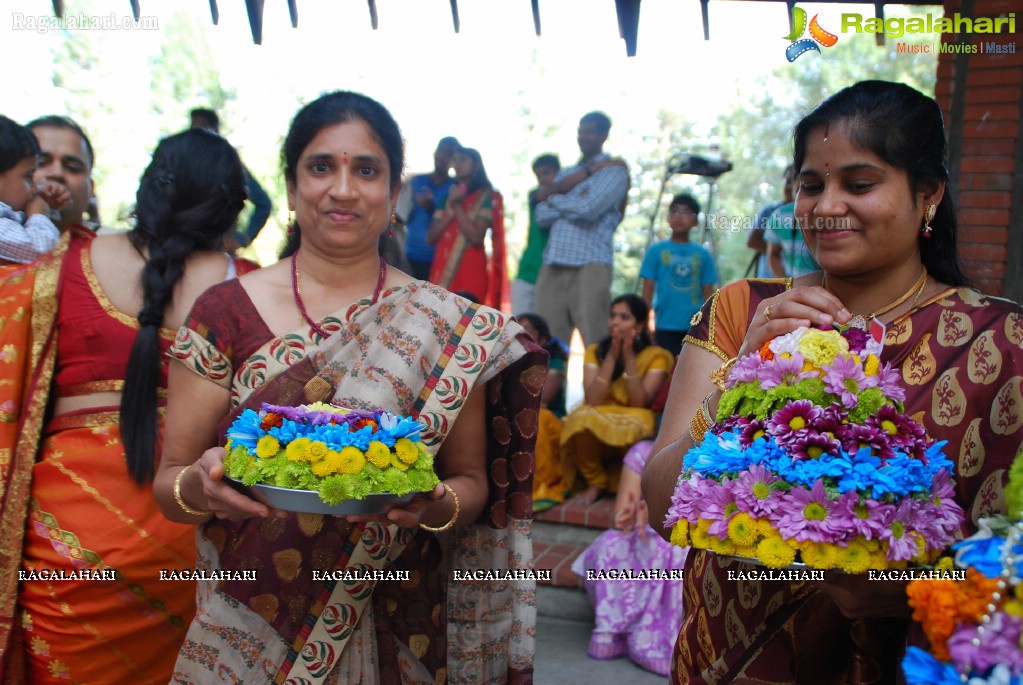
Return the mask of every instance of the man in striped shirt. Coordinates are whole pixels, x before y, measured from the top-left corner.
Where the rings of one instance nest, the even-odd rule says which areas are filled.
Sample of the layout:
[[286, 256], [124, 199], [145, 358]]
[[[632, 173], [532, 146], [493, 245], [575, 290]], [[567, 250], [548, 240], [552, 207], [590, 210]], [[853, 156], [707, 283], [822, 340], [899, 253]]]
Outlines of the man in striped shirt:
[[550, 233], [536, 285], [535, 311], [546, 320], [553, 335], [566, 341], [570, 340], [574, 329], [578, 328], [586, 346], [607, 336], [613, 261], [613, 235], [622, 218], [629, 185], [629, 173], [623, 161], [611, 158], [602, 151], [612, 123], [603, 112], [590, 112], [581, 118], [578, 130], [578, 142], [582, 156], [578, 164], [563, 169], [552, 183], [542, 185], [537, 194], [536, 218], [539, 227], [549, 227]]

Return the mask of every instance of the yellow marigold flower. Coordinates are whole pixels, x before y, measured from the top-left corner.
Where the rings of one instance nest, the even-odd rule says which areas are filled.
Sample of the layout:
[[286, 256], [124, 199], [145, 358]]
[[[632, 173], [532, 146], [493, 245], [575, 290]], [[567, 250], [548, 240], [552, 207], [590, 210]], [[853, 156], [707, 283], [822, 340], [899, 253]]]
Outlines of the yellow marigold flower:
[[391, 451], [384, 443], [377, 441], [371, 441], [366, 451], [366, 456], [370, 463], [379, 468], [384, 468], [390, 464]]
[[320, 441], [313, 441], [309, 446], [307, 450], [307, 454], [310, 461], [317, 461], [324, 458], [330, 450], [326, 444]]
[[877, 539], [867, 539], [860, 536], [856, 540], [861, 543], [871, 552], [879, 551], [881, 548], [881, 542]]
[[767, 518], [755, 519], [757, 527], [759, 537], [780, 536], [780, 534], [774, 527]]
[[1011, 599], [1006, 602], [1003, 608], [1004, 611], [1009, 614], [1018, 617], [1023, 615], [1023, 603], [1015, 599]]
[[880, 367], [880, 361], [875, 355], [871, 354], [867, 358], [866, 364], [864, 369], [864, 373], [869, 376], [878, 374]]
[[756, 546], [756, 557], [763, 563], [770, 568], [778, 569], [786, 567], [793, 562], [795, 558], [795, 550], [790, 547], [780, 536], [772, 536], [762, 539]]
[[684, 520], [680, 520], [672, 528], [670, 539], [670, 544], [681, 547], [685, 547], [689, 546], [689, 526], [688, 522]]
[[812, 568], [823, 569], [829, 569], [836, 565], [837, 559], [834, 546], [829, 543], [812, 543], [805, 546], [801, 551], [801, 557], [802, 561]]
[[280, 444], [277, 438], [270, 435], [264, 435], [257, 443], [256, 450], [257, 456], [262, 459], [269, 459], [275, 457], [280, 451]]
[[756, 559], [756, 550], [755, 546], [750, 546], [737, 546], [735, 550], [736, 555], [750, 559]]
[[289, 443], [285, 450], [286, 456], [289, 461], [297, 462], [306, 461], [311, 461], [308, 455], [307, 451], [311, 444], [311, 439], [304, 437], [300, 437]]
[[707, 533], [706, 529], [698, 525], [695, 527], [690, 527], [689, 533], [691, 537], [691, 545], [694, 547], [704, 549], [712, 549], [712, 538]]
[[837, 331], [823, 331], [815, 329], [810, 329], [803, 334], [798, 343], [798, 350], [804, 357], [818, 367], [830, 365], [838, 354], [848, 354], [849, 350], [848, 343]]
[[846, 547], [837, 549], [837, 560], [835, 565], [846, 573], [859, 574], [866, 572], [870, 567], [870, 554], [865, 545], [855, 541], [851, 541]]
[[399, 458], [397, 454], [391, 452], [390, 457], [390, 465], [395, 468], [401, 471], [407, 471], [410, 467], [410, 465], [405, 463]]
[[889, 564], [885, 550], [880, 549], [870, 551], [870, 568], [881, 570], [889, 568]]
[[406, 438], [399, 438], [395, 443], [395, 452], [402, 462], [410, 466], [414, 464], [418, 459], [418, 449], [414, 442]]
[[[946, 556], [938, 560], [935, 566], [935, 570], [945, 573], [954, 570], [954, 557]], [[1017, 586], [1018, 588], [1022, 586]]]
[[728, 523], [728, 532], [729, 540], [734, 543], [737, 547], [748, 547], [754, 545], [758, 537], [757, 526], [748, 514], [740, 512], [734, 516]]
[[334, 474], [336, 465], [333, 459], [325, 459], [312, 463], [311, 470], [314, 475], [322, 478]]
[[307, 405], [307, 409], [317, 411], [330, 412], [341, 415], [348, 414], [350, 410], [339, 407], [320, 401], [318, 401]]
[[915, 543], [916, 551], [913, 557], [914, 563], [920, 563], [925, 564], [931, 562], [926, 546], [926, 541], [920, 533], [914, 531], [909, 534]]
[[352, 446], [348, 446], [343, 448], [339, 454], [339, 472], [345, 474], [355, 474], [361, 472], [366, 463], [366, 458], [362, 451]]
[[708, 536], [711, 545], [710, 549], [716, 554], [721, 555], [735, 555], [736, 546], [732, 541], [727, 539], [723, 540], [716, 536]]
[[701, 530], [705, 534], [708, 532], [709, 528], [712, 523], [712, 521], [708, 519], [700, 518], [697, 523], [697, 528]]

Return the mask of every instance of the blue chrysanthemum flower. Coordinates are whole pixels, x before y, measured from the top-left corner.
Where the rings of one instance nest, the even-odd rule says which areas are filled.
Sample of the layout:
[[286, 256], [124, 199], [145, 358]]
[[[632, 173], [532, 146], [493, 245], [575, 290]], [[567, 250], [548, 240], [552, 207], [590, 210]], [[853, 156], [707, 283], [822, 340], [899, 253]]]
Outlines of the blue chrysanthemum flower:
[[251, 409], [246, 409], [235, 419], [227, 431], [226, 436], [232, 443], [244, 446], [251, 454], [255, 454], [256, 444], [263, 433], [260, 424], [261, 420], [257, 412]]
[[950, 663], [944, 663], [939, 661], [926, 651], [914, 646], [909, 646], [902, 662], [902, 667], [908, 685], [962, 685], [959, 676], [954, 666]]

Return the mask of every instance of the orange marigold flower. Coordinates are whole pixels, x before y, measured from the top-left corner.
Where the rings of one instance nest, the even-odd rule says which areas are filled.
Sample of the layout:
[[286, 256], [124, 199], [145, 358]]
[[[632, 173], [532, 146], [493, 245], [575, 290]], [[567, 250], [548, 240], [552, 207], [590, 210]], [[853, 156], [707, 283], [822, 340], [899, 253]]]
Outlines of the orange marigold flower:
[[998, 590], [998, 580], [988, 578], [974, 568], [968, 568], [966, 576], [966, 581], [960, 584], [958, 602], [958, 609], [961, 617], [966, 620], [973, 621], [979, 621], [986, 612], [987, 605], [991, 602], [992, 593]]
[[355, 422], [352, 430], [359, 430], [367, 426], [371, 427], [371, 432], [376, 433], [378, 430], [378, 424], [373, 420], [368, 418], [364, 418]]
[[267, 431], [274, 427], [280, 427], [282, 424], [284, 419], [283, 415], [270, 412], [267, 413], [260, 422], [260, 428], [265, 431]]
[[759, 350], [760, 358], [765, 361], [769, 361], [774, 359], [774, 354], [770, 347], [770, 342], [772, 341], [768, 341], [763, 344]]
[[913, 618], [921, 624], [931, 644], [934, 657], [941, 661], [950, 661], [950, 656], [947, 646], [947, 642], [960, 618], [958, 602], [959, 596], [957, 581], [947, 580], [921, 580], [908, 583], [906, 590], [910, 605], [913, 609]]

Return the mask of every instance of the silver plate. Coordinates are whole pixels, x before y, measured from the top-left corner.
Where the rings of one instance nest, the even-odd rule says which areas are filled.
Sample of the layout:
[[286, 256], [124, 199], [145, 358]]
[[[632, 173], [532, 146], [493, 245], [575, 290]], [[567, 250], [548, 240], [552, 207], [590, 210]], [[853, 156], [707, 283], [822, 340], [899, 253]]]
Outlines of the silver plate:
[[225, 476], [225, 480], [234, 488], [260, 502], [276, 509], [294, 512], [334, 515], [372, 515], [384, 513], [387, 505], [402, 506], [411, 502], [416, 494], [415, 492], [400, 496], [391, 494], [369, 494], [364, 499], [343, 501], [335, 505], [328, 504], [321, 499], [318, 492], [285, 488], [263, 484], [247, 486], [232, 478]]

